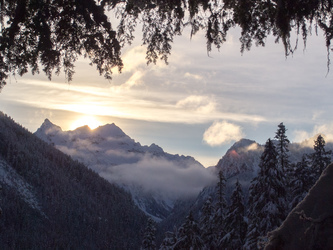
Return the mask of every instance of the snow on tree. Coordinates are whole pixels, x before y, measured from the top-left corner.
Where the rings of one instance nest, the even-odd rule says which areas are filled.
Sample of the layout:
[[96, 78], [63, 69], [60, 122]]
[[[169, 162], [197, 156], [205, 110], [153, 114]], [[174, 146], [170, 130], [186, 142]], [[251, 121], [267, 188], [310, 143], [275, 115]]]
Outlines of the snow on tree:
[[215, 205], [215, 209], [213, 217], [213, 224], [216, 237], [218, 244], [218, 246], [221, 246], [221, 241], [225, 234], [226, 234], [225, 229], [225, 222], [224, 222], [227, 205], [227, 203], [225, 199], [226, 180], [222, 171], [219, 171], [219, 180], [216, 186], [216, 197], [217, 201]]
[[152, 218], [148, 218], [147, 225], [145, 229], [144, 239], [143, 239], [141, 248], [139, 249], [144, 250], [155, 250], [156, 248], [155, 237], [156, 229], [154, 223], [155, 225], [155, 223]]
[[174, 229], [174, 232], [171, 232], [169, 231], [165, 233], [165, 238], [164, 238], [162, 243], [160, 247], [160, 250], [172, 250], [175, 248], [173, 247], [177, 242], [177, 238], [178, 232], [176, 226]]
[[311, 169], [309, 160], [307, 155], [303, 155], [301, 161], [296, 163], [294, 169], [294, 174], [293, 178], [291, 182], [291, 191], [293, 199], [292, 198], [291, 205], [290, 203], [291, 208], [295, 207], [305, 196], [313, 184], [312, 177], [311, 178], [312, 172], [311, 174], [312, 169]]
[[244, 199], [241, 185], [237, 179], [234, 190], [231, 196], [231, 203], [229, 207], [228, 206], [228, 211], [225, 219], [226, 227], [227, 234], [223, 237], [223, 246], [227, 249], [241, 249], [244, 244], [247, 230], [247, 220], [245, 217], [245, 212]]
[[283, 180], [283, 174], [278, 165], [278, 154], [272, 141], [268, 139], [265, 145], [265, 148], [260, 160], [259, 167], [260, 169], [257, 177], [252, 180], [250, 188], [249, 205], [249, 214], [248, 212], [249, 223], [245, 246], [248, 249], [257, 249], [262, 237], [265, 238], [267, 233], [280, 225], [285, 218], [286, 214], [286, 191]]
[[186, 217], [186, 221], [180, 227], [178, 231], [178, 237], [177, 241], [174, 245], [173, 248], [174, 250], [185, 249], [190, 249], [197, 250], [204, 249], [204, 244], [202, 240], [200, 235], [200, 231], [199, 227], [193, 217], [192, 212], [190, 212], [190, 214]]
[[274, 138], [277, 139], [277, 145], [276, 150], [278, 153], [278, 158], [279, 164], [283, 172], [287, 173], [290, 164], [288, 152], [289, 152], [288, 146], [290, 142], [286, 135], [286, 133], [287, 129], [286, 129], [284, 124], [282, 122], [278, 125], [278, 129]]
[[320, 134], [314, 142], [314, 153], [307, 155], [303, 155], [301, 162], [296, 163], [294, 171], [293, 178], [291, 181], [291, 191], [293, 199], [291, 202], [291, 208], [295, 207], [305, 196], [310, 189], [315, 183], [318, 179], [322, 172], [331, 161], [332, 151], [325, 151], [325, 140]]
[[209, 196], [203, 206], [201, 210], [202, 213], [200, 219], [199, 224], [201, 233], [201, 237], [205, 245], [208, 249], [215, 249], [216, 247], [216, 243], [217, 243], [215, 235], [213, 219], [214, 211], [214, 207], [212, 203], [212, 198], [213, 197]]

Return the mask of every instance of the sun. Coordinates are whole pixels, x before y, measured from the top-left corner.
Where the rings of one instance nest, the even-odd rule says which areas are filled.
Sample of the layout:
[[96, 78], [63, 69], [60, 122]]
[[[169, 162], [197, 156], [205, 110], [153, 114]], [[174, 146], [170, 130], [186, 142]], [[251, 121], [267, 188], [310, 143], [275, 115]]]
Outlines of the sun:
[[94, 129], [101, 125], [103, 125], [93, 116], [83, 116], [73, 122], [70, 127], [70, 130], [74, 130], [79, 127], [85, 126], [85, 125], [89, 126], [90, 129]]

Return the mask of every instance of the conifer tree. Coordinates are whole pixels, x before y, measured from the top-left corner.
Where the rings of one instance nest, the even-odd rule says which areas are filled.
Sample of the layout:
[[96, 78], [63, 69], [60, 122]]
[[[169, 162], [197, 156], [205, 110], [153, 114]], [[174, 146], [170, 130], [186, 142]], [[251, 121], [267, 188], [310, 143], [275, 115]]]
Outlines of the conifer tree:
[[331, 159], [332, 151], [326, 151], [325, 148], [325, 141], [324, 139], [320, 134], [314, 142], [314, 153], [310, 155], [312, 168], [313, 170], [313, 181], [312, 185], [314, 185], [314, 184], [320, 176], [322, 172], [331, 161]]
[[155, 237], [156, 229], [154, 223], [155, 225], [155, 223], [152, 218], [149, 218], [147, 222], [147, 225], [145, 231], [144, 238], [142, 242], [141, 250], [155, 250], [156, 248]]
[[160, 247], [160, 250], [173, 250], [174, 248], [174, 246], [177, 242], [178, 232], [176, 226], [174, 229], [174, 232], [171, 232], [169, 231], [165, 233], [165, 238], [164, 238], [162, 243]]
[[196, 249], [201, 250], [199, 249], [204, 249], [204, 244], [202, 240], [200, 234], [200, 230], [193, 216], [191, 211], [190, 213], [186, 218], [186, 220], [184, 224], [182, 224], [178, 231], [178, 239], [176, 243], [174, 244], [173, 248], [174, 250], [187, 249]]
[[262, 238], [265, 238], [268, 232], [278, 227], [285, 218], [286, 214], [286, 191], [283, 180], [283, 174], [278, 165], [277, 153], [274, 145], [269, 138], [265, 145], [264, 153], [262, 153], [259, 165], [260, 170], [257, 177], [252, 180], [250, 188], [249, 205], [249, 214], [248, 212], [249, 224], [245, 247], [249, 249], [256, 249]]
[[300, 201], [302, 201], [306, 194], [310, 189], [312, 187], [313, 183], [311, 175], [312, 175], [312, 168], [311, 170], [309, 159], [308, 161], [308, 156], [304, 154], [301, 161], [296, 163], [295, 165], [294, 176], [291, 182], [291, 192], [292, 194], [291, 209], [295, 207]]
[[245, 239], [247, 230], [247, 225], [245, 215], [245, 210], [243, 193], [241, 185], [237, 179], [234, 190], [231, 197], [231, 203], [229, 207], [228, 206], [228, 211], [225, 219], [226, 227], [227, 234], [223, 237], [223, 246], [227, 249], [241, 249], [245, 243]]
[[227, 205], [227, 203], [225, 199], [226, 180], [222, 171], [219, 171], [219, 180], [216, 186], [216, 197], [217, 201], [215, 205], [215, 209], [213, 217], [213, 221], [214, 229], [216, 235], [215, 237], [217, 241], [218, 246], [221, 247], [221, 241], [225, 234], [226, 234], [225, 229], [225, 222], [224, 222]]
[[278, 154], [277, 159], [278, 157], [278, 160], [279, 166], [287, 178], [286, 179], [287, 184], [289, 181], [289, 177], [292, 175], [290, 167], [289, 155], [288, 153], [289, 151], [288, 146], [290, 142], [286, 134], [287, 129], [286, 129], [284, 124], [282, 122], [278, 125], [278, 129], [274, 138], [277, 140], [277, 145], [276, 150]]
[[214, 208], [212, 202], [212, 198], [210, 195], [204, 204], [201, 210], [202, 214], [200, 218], [199, 224], [201, 233], [201, 237], [205, 246], [209, 249], [215, 249], [216, 247], [216, 239], [214, 229], [213, 217], [214, 213]]

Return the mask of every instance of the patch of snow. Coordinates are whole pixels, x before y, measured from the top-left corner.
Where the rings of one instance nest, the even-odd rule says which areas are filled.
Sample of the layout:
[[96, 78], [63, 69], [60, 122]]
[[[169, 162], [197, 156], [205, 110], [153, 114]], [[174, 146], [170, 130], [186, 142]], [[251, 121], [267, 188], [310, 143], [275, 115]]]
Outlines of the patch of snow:
[[43, 212], [42, 211], [37, 199], [34, 194], [32, 186], [25, 181], [15, 170], [4, 161], [0, 159], [0, 182], [14, 189], [25, 202], [32, 208], [38, 211], [45, 216]]

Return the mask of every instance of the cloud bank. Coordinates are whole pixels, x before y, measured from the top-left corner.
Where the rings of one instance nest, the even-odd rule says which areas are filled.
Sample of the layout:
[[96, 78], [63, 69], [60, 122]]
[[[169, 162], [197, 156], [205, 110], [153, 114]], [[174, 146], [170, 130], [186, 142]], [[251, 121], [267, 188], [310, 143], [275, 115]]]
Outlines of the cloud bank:
[[153, 157], [147, 153], [139, 162], [131, 164], [124, 164], [115, 166], [111, 168], [107, 168], [103, 171], [99, 173], [102, 177], [112, 182], [121, 183], [128, 185], [134, 185], [142, 188], [145, 192], [153, 194], [161, 194], [168, 198], [175, 199], [182, 197], [193, 196], [198, 194], [205, 186], [210, 185], [216, 181], [216, 177], [210, 171], [195, 164], [182, 167], [164, 158], [158, 157]]

